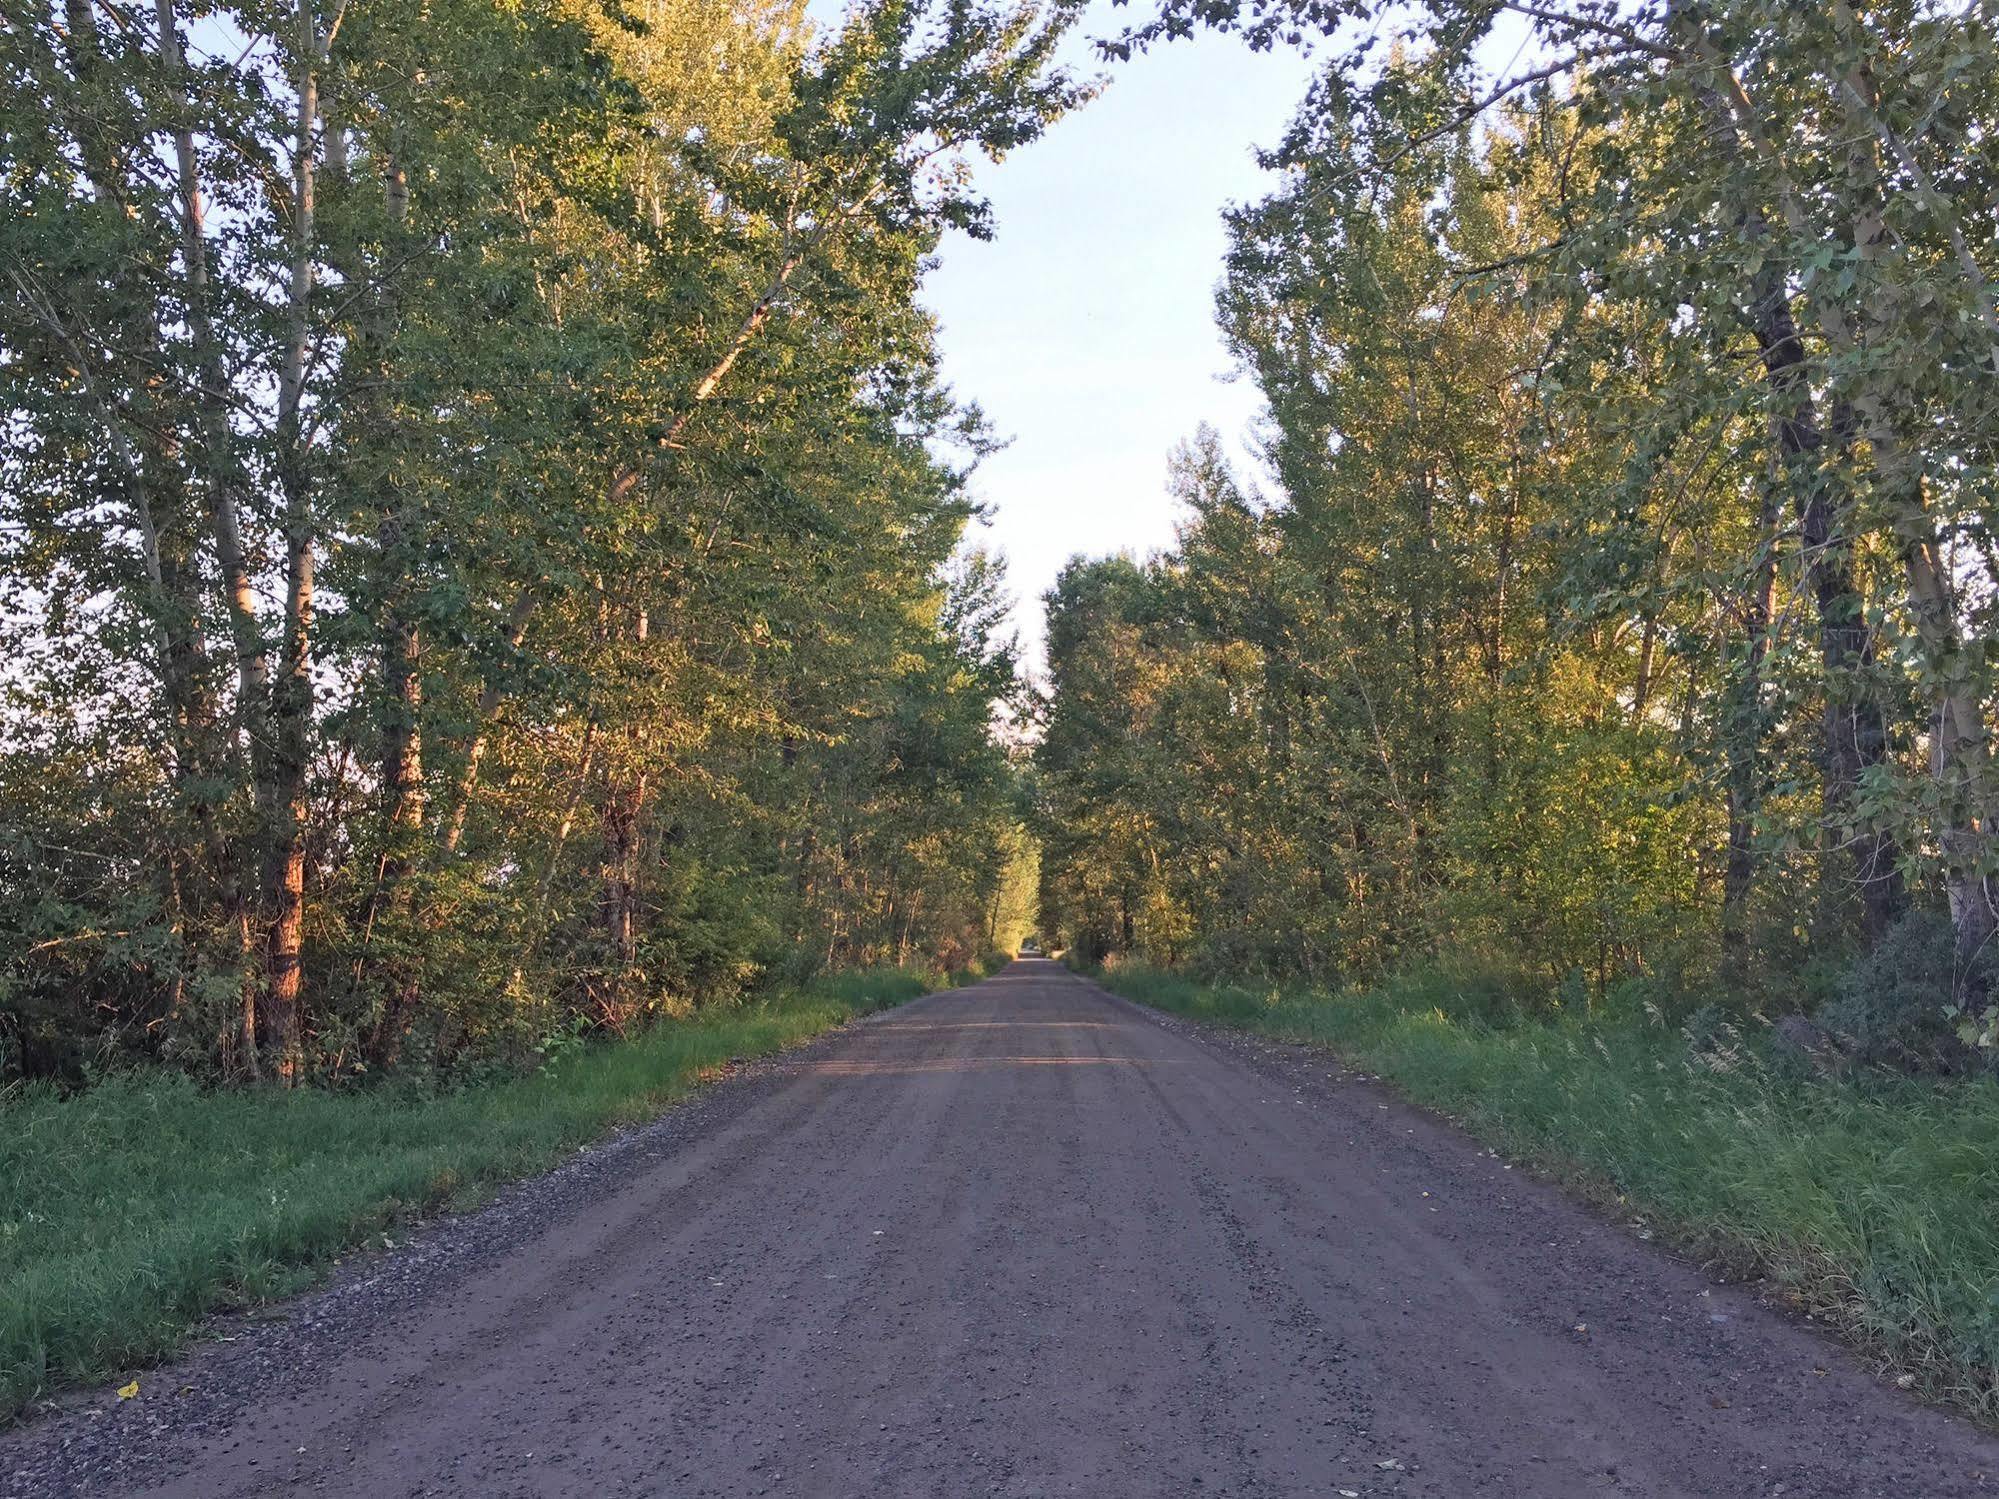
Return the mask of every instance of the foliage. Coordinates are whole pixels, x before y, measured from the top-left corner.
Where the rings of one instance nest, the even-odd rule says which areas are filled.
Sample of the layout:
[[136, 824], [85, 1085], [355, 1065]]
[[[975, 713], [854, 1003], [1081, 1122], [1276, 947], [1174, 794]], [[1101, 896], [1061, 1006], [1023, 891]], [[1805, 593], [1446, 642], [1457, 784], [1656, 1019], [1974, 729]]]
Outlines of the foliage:
[[80, 0], [11, 12], [0, 48], [0, 650], [0, 1074], [82, 1082], [138, 1061], [285, 1084], [532, 1060], [544, 1039], [582, 1026], [615, 1033], [732, 998], [782, 972], [967, 958], [989, 944], [1006, 865], [987, 850], [1020, 843], [1017, 773], [990, 720], [1015, 689], [998, 560], [959, 556], [984, 424], [942, 386], [919, 279], [944, 230], [989, 231], [966, 161], [1027, 143], [1086, 93], [1052, 58], [1075, 8], [869, 0], [817, 34], [793, 0], [736, 5], [454, 0], [416, 12], [374, 5], [112, 7]]
[[1955, 966], [1953, 932], [1947, 920], [1932, 912], [1913, 912], [1894, 928], [1877, 947], [1855, 964], [1842, 993], [1819, 1009], [1817, 1018], [1847, 1049], [1864, 1062], [1916, 1070], [1943, 1070], [1963, 1060], [1963, 1042], [1949, 1018]]
[[[1391, 9], [1360, 0], [1169, 0], [1113, 52], [1216, 25], [1267, 45], [1323, 30], [1332, 51], [1290, 128], [1264, 160], [1281, 178], [1266, 198], [1232, 211], [1218, 322], [1269, 412], [1259, 435], [1273, 491], [1258, 493], [1204, 433], [1182, 455], [1173, 485], [1188, 517], [1170, 553], [1074, 564], [1049, 595], [1050, 684], [1039, 764], [1047, 921], [1082, 952], [1326, 982], [1469, 952], [1591, 1011], [1633, 979], [1738, 1009], [1799, 1005], [1854, 958], [1852, 1015], [1919, 1010], [1985, 1046], [1999, 1028], [1988, 950], [1999, 922], [1999, 764], [1991, 753], [1999, 689], [1991, 643], [1999, 570], [1991, 543], [1999, 324], [1989, 283], [1999, 242], [1957, 206], [1993, 196], [1993, 18], [1983, 7], [1561, 4], [1528, 8], [1445, 0]], [[1925, 956], [1925, 999], [1891, 958], [1919, 925], [1941, 922], [1948, 946]], [[1902, 1060], [1936, 1062], [1938, 1048], [1912, 1042]]]

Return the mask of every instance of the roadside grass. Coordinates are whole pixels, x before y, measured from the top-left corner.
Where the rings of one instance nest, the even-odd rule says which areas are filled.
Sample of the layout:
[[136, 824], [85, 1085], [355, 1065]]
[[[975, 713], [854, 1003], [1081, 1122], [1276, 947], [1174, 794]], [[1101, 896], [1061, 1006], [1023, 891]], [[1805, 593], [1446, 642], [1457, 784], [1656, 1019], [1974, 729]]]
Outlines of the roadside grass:
[[986, 973], [996, 954], [966, 973], [946, 977], [893, 969], [828, 976], [805, 987], [666, 1023], [629, 1042], [585, 1045], [536, 1073], [440, 1093], [391, 1084], [348, 1092], [202, 1089], [178, 1075], [121, 1076], [70, 1098], [30, 1091], [0, 1105], [0, 1421], [50, 1391], [102, 1379], [171, 1354], [207, 1313], [294, 1293], [337, 1255], [428, 1211], [470, 1206], [506, 1182], [535, 1173], [614, 1128], [650, 1119], [728, 1059], [773, 1054], [853, 1018]]
[[1711, 1264], [1768, 1277], [1794, 1306], [1836, 1330], [1929, 1393], [1992, 1423], [1999, 1414], [1999, 1081], [1990, 1076], [1935, 1081], [1871, 1074], [1820, 1080], [1771, 1051], [1753, 1021], [1725, 1028], [1699, 1045], [1646, 1011], [1584, 1019], [1508, 1015], [1435, 973], [1415, 975], [1368, 990], [1330, 994], [1201, 984], [1169, 972], [1126, 966], [1092, 974], [1114, 992], [1166, 1011], [1331, 1049], [1491, 1144], [1648, 1225]]

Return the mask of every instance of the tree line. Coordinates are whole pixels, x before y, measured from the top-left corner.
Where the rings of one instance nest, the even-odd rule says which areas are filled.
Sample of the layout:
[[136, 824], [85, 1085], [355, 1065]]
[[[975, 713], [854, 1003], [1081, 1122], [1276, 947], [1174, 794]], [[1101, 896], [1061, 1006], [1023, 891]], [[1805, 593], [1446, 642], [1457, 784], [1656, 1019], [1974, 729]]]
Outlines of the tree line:
[[1125, 52], [1211, 24], [1272, 46], [1316, 37], [1326, 64], [1264, 166], [1280, 175], [1267, 197], [1231, 211], [1217, 318], [1231, 351], [1266, 400], [1260, 487], [1204, 431], [1175, 460], [1173, 486], [1187, 519], [1166, 555], [1072, 563], [1049, 595], [1049, 699], [1039, 755], [1047, 921], [1087, 951], [1331, 981], [1442, 958], [1519, 979], [1519, 991], [1582, 1012], [1623, 993], [1814, 1003], [1866, 1046], [1925, 1060], [1994, 1046], [1999, 786], [1993, 758], [1999, 328], [1990, 276], [1999, 266], [1999, 48], [1992, 5], [1721, 0], [1240, 4], [1173, 1], [1117, 44]]
[[1030, 142], [1085, 92], [1053, 57], [1074, 7], [866, 0], [816, 36], [795, 0], [373, 4], [31, 0], [0, 23], [0, 649], [0, 1074], [71, 1078], [134, 1058], [281, 1084], [518, 1055], [563, 1028], [612, 1029], [828, 965], [958, 960], [993, 943], [1025, 853], [1016, 771], [989, 727], [1015, 679], [1000, 565], [963, 547], [970, 469], [993, 441], [978, 412], [944, 387], [918, 283], [944, 231], [989, 231], [965, 163]]

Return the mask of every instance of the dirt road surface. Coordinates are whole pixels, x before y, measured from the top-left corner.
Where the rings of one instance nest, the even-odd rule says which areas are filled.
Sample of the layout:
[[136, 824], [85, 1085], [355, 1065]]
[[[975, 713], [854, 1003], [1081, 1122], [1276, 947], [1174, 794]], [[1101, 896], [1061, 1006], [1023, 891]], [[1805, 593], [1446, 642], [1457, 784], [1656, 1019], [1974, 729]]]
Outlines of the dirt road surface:
[[922, 1000], [724, 1083], [658, 1123], [362, 1266], [284, 1314], [146, 1377], [140, 1400], [92, 1402], [0, 1441], [0, 1470], [19, 1494], [897, 1496], [1719, 1496], [1933, 1499], [1999, 1493], [1999, 1441], [1902, 1397], [1829, 1342], [1576, 1205], [1327, 1058], [1166, 1022], [1042, 961], [1023, 961], [979, 986]]

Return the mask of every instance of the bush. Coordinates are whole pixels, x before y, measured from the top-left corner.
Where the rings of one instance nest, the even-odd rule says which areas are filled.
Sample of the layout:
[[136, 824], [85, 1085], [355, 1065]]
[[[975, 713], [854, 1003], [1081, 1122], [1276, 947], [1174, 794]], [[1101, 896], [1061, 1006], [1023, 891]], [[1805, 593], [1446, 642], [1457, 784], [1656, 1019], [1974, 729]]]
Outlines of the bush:
[[1954, 934], [1947, 920], [1932, 912], [1913, 912], [1902, 920], [1873, 950], [1854, 965], [1840, 995], [1820, 1008], [1818, 1021], [1861, 1061], [1905, 1070], [1928, 1071], [1953, 1070], [1966, 1065], [1972, 1055], [1957, 1036], [1949, 1012], [1955, 976]]

